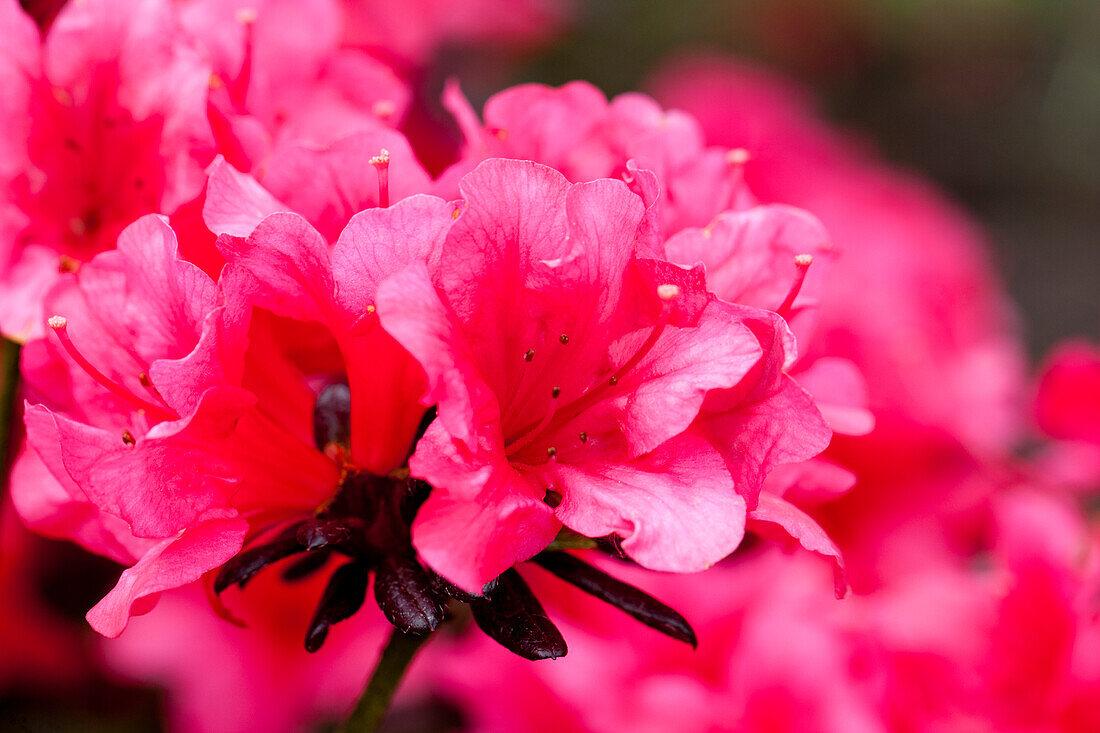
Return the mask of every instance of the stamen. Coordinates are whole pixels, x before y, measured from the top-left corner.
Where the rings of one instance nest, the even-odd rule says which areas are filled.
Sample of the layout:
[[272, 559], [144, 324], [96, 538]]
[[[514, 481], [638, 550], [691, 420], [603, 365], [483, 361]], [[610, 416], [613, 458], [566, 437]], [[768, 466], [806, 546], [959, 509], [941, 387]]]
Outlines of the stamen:
[[521, 430], [517, 439], [505, 441], [505, 455], [510, 456], [515, 454], [535, 440], [551, 422], [556, 412], [556, 403], [561, 391], [560, 387], [554, 387], [551, 392], [551, 400], [550, 408], [540, 421], [530, 430]]
[[387, 149], [383, 148], [378, 155], [371, 158], [369, 162], [377, 171], [379, 187], [379, 207], [384, 208], [389, 207], [389, 177], [388, 172], [390, 160], [390, 155]]
[[727, 160], [731, 165], [738, 166], [743, 166], [751, 159], [751, 155], [748, 150], [741, 148], [735, 148], [728, 151], [727, 156]]
[[244, 51], [240, 71], [236, 79], [227, 87], [232, 102], [239, 107], [244, 107], [251, 80], [254, 50], [254, 26], [259, 13], [253, 8], [242, 8], [236, 15], [236, 19], [243, 27], [245, 36], [244, 43]]
[[583, 431], [579, 433], [579, 438], [582, 444], [583, 443], [587, 443], [588, 438], [587, 433]]
[[562, 334], [559, 338], [560, 344], [565, 345], [569, 343], [570, 337], [566, 334]]
[[156, 416], [160, 419], [175, 420], [177, 416], [159, 405], [147, 401], [135, 395], [124, 387], [114, 382], [101, 372], [84, 357], [75, 346], [67, 332], [67, 319], [61, 316], [53, 316], [48, 319], [48, 325], [55, 333], [62, 346], [69, 355], [83, 371], [112, 394], [140, 410]]
[[[679, 287], [672, 284], [663, 284], [657, 288], [657, 293], [662, 302], [661, 314], [649, 335], [639, 348], [610, 378], [585, 392], [560, 410], [556, 410], [553, 401], [549, 411], [537, 424], [531, 425], [516, 432], [517, 437], [511, 444], [506, 440], [505, 456], [512, 456], [530, 444], [540, 435], [552, 427], [552, 423], [562, 426], [603, 398], [607, 390], [616, 386], [623, 377], [640, 362], [653, 347], [669, 322], [671, 314], [670, 302], [681, 295]], [[556, 400], [560, 394], [560, 388], [554, 387], [551, 396]], [[564, 345], [568, 340], [568, 336], [564, 334], [559, 338]], [[556, 453], [555, 448], [553, 453], [547, 452], [552, 459]], [[586, 441], [587, 436], [582, 433], [582, 442]]]
[[66, 255], [60, 255], [59, 259], [58, 270], [59, 274], [74, 273], [80, 268], [80, 261]]
[[122, 437], [123, 443], [129, 446], [136, 445], [136, 440], [130, 431], [124, 430]]
[[535, 354], [534, 350], [530, 349], [525, 353], [524, 358], [525, 362], [532, 362]]
[[371, 110], [375, 116], [383, 120], [390, 120], [394, 115], [396, 111], [396, 104], [390, 100], [381, 100], [373, 103]]
[[806, 254], [800, 254], [794, 258], [796, 269], [795, 278], [787, 295], [775, 312], [779, 315], [785, 317], [788, 315], [795, 301], [799, 294], [807, 274], [809, 268], [813, 261], [812, 255]]

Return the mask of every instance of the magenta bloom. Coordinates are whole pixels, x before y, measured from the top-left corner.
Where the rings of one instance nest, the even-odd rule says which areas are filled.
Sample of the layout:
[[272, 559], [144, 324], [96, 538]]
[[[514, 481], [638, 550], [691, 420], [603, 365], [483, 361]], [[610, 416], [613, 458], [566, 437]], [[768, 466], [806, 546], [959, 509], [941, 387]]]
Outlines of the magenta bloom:
[[212, 63], [208, 110], [219, 151], [236, 167], [257, 172], [266, 169], [270, 159], [284, 154], [284, 148], [302, 145], [326, 146], [353, 133], [399, 125], [409, 102], [409, 90], [388, 66], [363, 52], [343, 47], [344, 17], [339, 0], [308, 2], [293, 0], [190, 0], [176, 3], [181, 25], [206, 48]]
[[[121, 631], [131, 605], [164, 589], [193, 581], [238, 551], [248, 525], [226, 504], [237, 488], [231, 465], [215, 450], [255, 399], [239, 387], [243, 329], [247, 327], [247, 311], [227, 303], [223, 292], [195, 267], [176, 259], [176, 239], [162, 218], [151, 216], [137, 221], [120, 236], [119, 249], [102, 254], [61, 281], [46, 300], [55, 340], [28, 344], [23, 367], [30, 390], [47, 398], [55, 409], [36, 404], [26, 408], [27, 440], [35, 453], [25, 453], [13, 476], [13, 498], [25, 520], [42, 531], [75, 539], [91, 549], [128, 564], [140, 559], [89, 617], [94, 627], [111, 636]], [[70, 362], [59, 361], [58, 352], [67, 352]]]
[[567, 19], [573, 6], [573, 0], [414, 0], [400, 4], [379, 0], [342, 0], [345, 16], [345, 41], [353, 47], [362, 48], [413, 71], [425, 65], [439, 46], [448, 43], [473, 44], [487, 42], [497, 45], [521, 46], [538, 42], [559, 29]]
[[710, 143], [740, 148], [746, 153], [743, 177], [759, 200], [802, 207], [821, 220], [841, 253], [824, 284], [814, 343], [799, 343], [806, 356], [844, 357], [856, 365], [867, 383], [871, 408], [881, 417], [896, 416], [958, 437], [968, 448], [982, 455], [1002, 453], [1019, 434], [1024, 384], [1023, 360], [1012, 311], [992, 266], [983, 234], [963, 213], [926, 184], [873, 158], [857, 143], [830, 129], [815, 116], [805, 92], [784, 80], [726, 59], [706, 57], [668, 65], [653, 81], [658, 100], [694, 114]]
[[[435, 487], [413, 526], [413, 541], [424, 560], [461, 587], [474, 591], [508, 567], [544, 549], [563, 525], [590, 538], [616, 534], [625, 553], [652, 569], [685, 571], [702, 569], [733, 551], [742, 538], [745, 509], [739, 478], [761, 469], [759, 446], [772, 445], [773, 436], [814, 423], [812, 401], [770, 402], [769, 431], [745, 429], [753, 420], [744, 408], [771, 395], [786, 353], [772, 344], [786, 332], [765, 312], [722, 304], [706, 293], [699, 273], [636, 257], [637, 235], [645, 214], [642, 200], [617, 181], [571, 184], [557, 171], [536, 164], [495, 160], [484, 163], [461, 182], [466, 207], [444, 242], [436, 288], [425, 267], [413, 267], [380, 286], [378, 301], [381, 324], [420, 361], [429, 378], [429, 400], [438, 404], [439, 415], [410, 459], [411, 471]], [[810, 456], [825, 447], [828, 429], [804, 448]]]
[[897, 576], [878, 593], [837, 603], [826, 594], [831, 580], [819, 564], [763, 548], [740, 555], [701, 575], [659, 576], [618, 568], [614, 571], [651, 590], [676, 598], [700, 634], [697, 652], [621, 622], [621, 617], [584, 596], [543, 582], [533, 571], [528, 577], [571, 638], [571, 656], [553, 665], [524, 665], [471, 637], [452, 647], [436, 673], [451, 697], [462, 702], [472, 731], [597, 731], [714, 733], [718, 731], [917, 731], [928, 733], [951, 730], [1091, 731], [1099, 723], [1094, 698], [1100, 687], [1100, 667], [1095, 662], [1100, 636], [1097, 609], [1096, 541], [1069, 507], [1034, 490], [1005, 491], [991, 513], [996, 541], [988, 550], [985, 569], [943, 558]]
[[575, 81], [556, 89], [538, 84], [519, 85], [498, 93], [486, 101], [483, 125], [456, 86], [447, 87], [443, 101], [458, 121], [466, 140], [462, 158], [439, 181], [442, 196], [451, 195], [457, 178], [488, 156], [532, 160], [551, 166], [575, 182], [626, 175], [634, 189], [646, 197], [647, 205], [658, 204], [654, 215], [665, 237], [687, 226], [704, 226], [721, 211], [740, 206], [744, 190], [741, 182], [743, 162], [740, 152], [707, 145], [702, 129], [691, 116], [674, 110], [667, 111], [651, 98], [635, 93], [623, 94], [609, 102], [600, 90], [585, 82]]
[[210, 71], [199, 48], [182, 33], [168, 2], [128, 2], [100, 0], [66, 4], [41, 42], [33, 21], [11, 0], [0, 3], [0, 33], [5, 38], [5, 52], [0, 64], [0, 81], [6, 92], [0, 110], [0, 208], [0, 332], [21, 339], [41, 332], [40, 307], [43, 295], [59, 274], [58, 256], [80, 261], [112, 245], [122, 228], [141, 215], [156, 212], [170, 213], [200, 192], [204, 180], [202, 166], [210, 158], [213, 141], [206, 119], [206, 94]]
[[1039, 382], [1036, 410], [1039, 426], [1047, 434], [1057, 439], [1081, 441], [1100, 446], [1100, 349], [1086, 342], [1071, 342], [1060, 345], [1048, 359]]

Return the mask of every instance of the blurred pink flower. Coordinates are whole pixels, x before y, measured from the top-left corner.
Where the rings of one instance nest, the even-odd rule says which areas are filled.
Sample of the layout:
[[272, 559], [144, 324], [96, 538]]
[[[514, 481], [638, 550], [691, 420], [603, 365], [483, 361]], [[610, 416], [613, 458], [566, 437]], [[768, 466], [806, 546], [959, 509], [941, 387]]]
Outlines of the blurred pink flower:
[[1043, 445], [1036, 459], [1036, 469], [1046, 479], [1074, 492], [1095, 493], [1100, 489], [1100, 349], [1087, 341], [1069, 341], [1058, 345], [1046, 359], [1039, 375], [1035, 393], [1034, 416], [1039, 430], [1052, 439]]
[[364, 53], [342, 46], [343, 12], [339, 0], [230, 0], [191, 0], [176, 3], [181, 25], [202, 43], [212, 63], [208, 108], [219, 151], [236, 167], [250, 171], [265, 171], [272, 156], [278, 156], [282, 145], [328, 145], [355, 132], [395, 126], [401, 122], [409, 102], [409, 89], [389, 67]]
[[819, 564], [767, 550], [751, 551], [697, 576], [660, 577], [616, 568], [616, 574], [677, 601], [700, 634], [697, 652], [621, 622], [615, 613], [579, 594], [529, 578], [571, 640], [571, 656], [552, 665], [522, 665], [471, 636], [453, 647], [438, 668], [444, 689], [468, 711], [471, 732], [572, 730], [593, 731], [716, 733], [722, 731], [933, 731], [964, 730], [1088, 731], [1097, 725], [1094, 699], [1100, 680], [1095, 658], [1100, 632], [1096, 611], [1098, 544], [1067, 506], [1027, 489], [1006, 492], [994, 510], [998, 541], [988, 569], [976, 571], [951, 561], [895, 578], [879, 593], [838, 603], [827, 598], [830, 579]]
[[566, 22], [573, 9], [575, 0], [412, 0], [399, 5], [381, 0], [343, 0], [345, 15], [344, 40], [350, 46], [365, 49], [398, 66], [408, 68], [422, 67], [440, 47], [450, 44], [475, 44], [489, 42], [495, 45], [510, 46], [529, 44], [552, 34]]
[[983, 235], [963, 214], [924, 183], [883, 165], [852, 140], [839, 135], [817, 119], [804, 91], [781, 79], [722, 58], [704, 57], [670, 64], [656, 75], [651, 85], [660, 101], [695, 115], [709, 142], [745, 151], [744, 179], [760, 200], [800, 206], [822, 220], [840, 254], [823, 289], [816, 337], [802, 349], [807, 357], [822, 355], [851, 359], [867, 382], [871, 407], [880, 417], [892, 412], [926, 426], [946, 430], [975, 452], [994, 455], [1005, 450], [1019, 434], [1024, 364], [1011, 309], [992, 268]]
[[169, 729], [181, 733], [244, 733], [257, 730], [290, 733], [309, 729], [321, 721], [342, 719], [360, 692], [384, 640], [387, 626], [375, 611], [357, 614], [339, 636], [312, 655], [303, 648], [302, 637], [325, 584], [323, 575], [315, 575], [290, 588], [276, 572], [255, 577], [245, 592], [226, 594], [240, 625], [228, 622], [211, 612], [210, 604], [201, 587], [196, 585], [164, 594], [156, 613], [134, 621], [126, 634], [100, 647], [109, 667], [121, 677], [145, 684], [155, 684], [166, 689]]
[[[308, 196], [327, 187], [344, 187], [341, 212], [316, 211], [317, 222], [333, 239], [352, 214], [367, 205], [358, 185], [341, 174], [387, 147], [402, 161], [404, 139], [386, 129], [400, 122], [408, 102], [408, 89], [388, 67], [362, 52], [341, 47], [343, 13], [337, 1], [312, 3], [277, 0], [259, 3], [92, 0], [64, 5], [42, 40], [34, 23], [13, 0], [0, 4], [0, 28], [8, 42], [0, 62], [0, 79], [7, 91], [0, 115], [0, 286], [0, 332], [20, 340], [41, 335], [41, 300], [58, 275], [112, 245], [124, 226], [146, 213], [171, 214], [188, 257], [214, 275], [223, 264], [200, 220], [204, 168], [218, 152], [242, 170], [259, 174], [273, 193], [310, 214]], [[302, 192], [299, 182], [304, 169], [330, 171], [315, 187]]]
[[1037, 422], [1044, 433], [1056, 439], [1087, 442], [1100, 446], [1100, 348], [1085, 342], [1069, 342], [1061, 345], [1048, 357], [1039, 380], [1036, 407]]
[[211, 158], [213, 141], [206, 119], [206, 96], [210, 71], [199, 48], [182, 33], [167, 1], [92, 0], [65, 5], [42, 41], [33, 22], [13, 0], [0, 2], [0, 31], [5, 39], [0, 82], [6, 90], [0, 115], [0, 261], [0, 332], [21, 339], [42, 333], [40, 309], [43, 296], [69, 261], [83, 259], [112, 246], [122, 228], [143, 214], [172, 211], [200, 193], [204, 180], [202, 166]]

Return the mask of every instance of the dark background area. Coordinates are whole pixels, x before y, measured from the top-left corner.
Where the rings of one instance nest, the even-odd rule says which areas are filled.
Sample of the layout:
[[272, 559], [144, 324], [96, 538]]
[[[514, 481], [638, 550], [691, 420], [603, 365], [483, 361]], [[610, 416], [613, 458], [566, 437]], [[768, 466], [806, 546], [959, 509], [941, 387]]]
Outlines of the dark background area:
[[530, 80], [556, 84], [587, 78], [611, 95], [638, 88], [663, 59], [685, 51], [716, 50], [776, 69], [812, 89], [824, 118], [873, 142], [885, 159], [929, 177], [984, 224], [995, 249], [995, 259], [1020, 309], [1027, 343], [1036, 359], [1058, 340], [1075, 335], [1100, 338], [1100, 0], [608, 0], [579, 0], [574, 22], [554, 42], [518, 60], [490, 47], [446, 51], [426, 83], [439, 88], [447, 75], [459, 75], [475, 104], [506, 85]]

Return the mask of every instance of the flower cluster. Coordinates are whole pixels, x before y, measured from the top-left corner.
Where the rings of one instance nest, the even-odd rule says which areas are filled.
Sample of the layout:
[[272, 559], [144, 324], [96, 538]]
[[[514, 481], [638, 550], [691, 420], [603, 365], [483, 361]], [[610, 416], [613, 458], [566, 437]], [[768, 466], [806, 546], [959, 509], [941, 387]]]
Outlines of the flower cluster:
[[[451, 81], [440, 99], [463, 138], [446, 165], [435, 166], [405, 120], [419, 102], [410, 83], [438, 43], [495, 34], [523, 40], [561, 20], [565, 2], [299, 0], [71, 0], [41, 27], [13, 0], [0, 3], [0, 334], [20, 346], [21, 421], [9, 482], [11, 507], [34, 532], [71, 541], [125, 568], [87, 615], [115, 670], [169, 687], [173, 723], [182, 730], [299, 730], [345, 709], [369, 672], [368, 658], [388, 624], [395, 638], [440, 636], [410, 680], [410, 695], [463, 713], [470, 730], [821, 730], [1086, 729], [1095, 724], [1097, 539], [1078, 507], [1100, 478], [1097, 352], [1071, 344], [1053, 358], [1038, 388], [1037, 424], [1053, 441], [1023, 458], [1015, 450], [1027, 420], [1022, 360], [1011, 314], [974, 227], [930, 189], [882, 165], [814, 121], [796, 91], [738, 66], [695, 61], [665, 70], [649, 95], [606, 96], [591, 84], [520, 85], [491, 96], [479, 112]], [[7, 503], [0, 584], [27, 592]], [[11, 624], [60, 639], [31, 597]]]
[[[4, 291], [9, 335], [23, 334], [26, 444], [13, 472], [12, 498], [27, 524], [128, 565], [114, 588], [87, 615], [94, 629], [113, 638], [166, 591], [205, 579], [214, 594], [245, 584], [268, 565], [295, 556], [283, 574], [288, 582], [323, 572], [330, 578], [305, 633], [307, 650], [320, 649], [332, 625], [357, 613], [370, 586], [386, 619], [403, 632], [426, 634], [443, 622], [447, 604], [467, 603], [485, 632], [530, 659], [561, 656], [566, 644], [513, 567], [529, 558], [678, 639], [695, 642], [691, 628], [669, 607], [558, 551], [597, 543], [654, 571], [699, 572], [736, 551], [750, 522], [776, 527], [837, 561], [837, 594], [846, 589], [837, 552], [819, 526], [764, 483], [773, 467], [810, 460], [828, 446], [833, 428], [796, 376], [816, 367], [799, 360], [795, 336], [808, 337], [833, 245], [812, 215], [786, 206], [758, 206], [742, 181], [740, 152], [705, 147], [695, 122], [638, 95], [608, 101], [589, 85], [517, 88], [489, 101], [483, 127], [454, 86], [446, 97], [470, 139], [458, 161], [433, 181], [393, 123], [404, 105], [400, 83], [361, 52], [320, 35], [289, 63], [285, 28], [301, 5], [238, 9], [230, 19], [221, 4], [143, 3], [140, 12], [123, 14], [107, 0], [67, 5], [40, 44], [28, 18], [8, 13], [26, 43], [25, 81], [33, 135], [25, 156], [88, 172], [89, 184], [51, 194], [48, 187], [74, 181], [44, 168], [38, 189], [18, 174], [10, 206], [20, 211], [17, 258], [36, 257], [39, 293]], [[857, 433], [868, 429], [856, 389], [839, 397]], [[124, 148], [135, 170], [119, 170], [105, 140]], [[589, 152], [574, 161], [555, 152], [562, 147]]]

